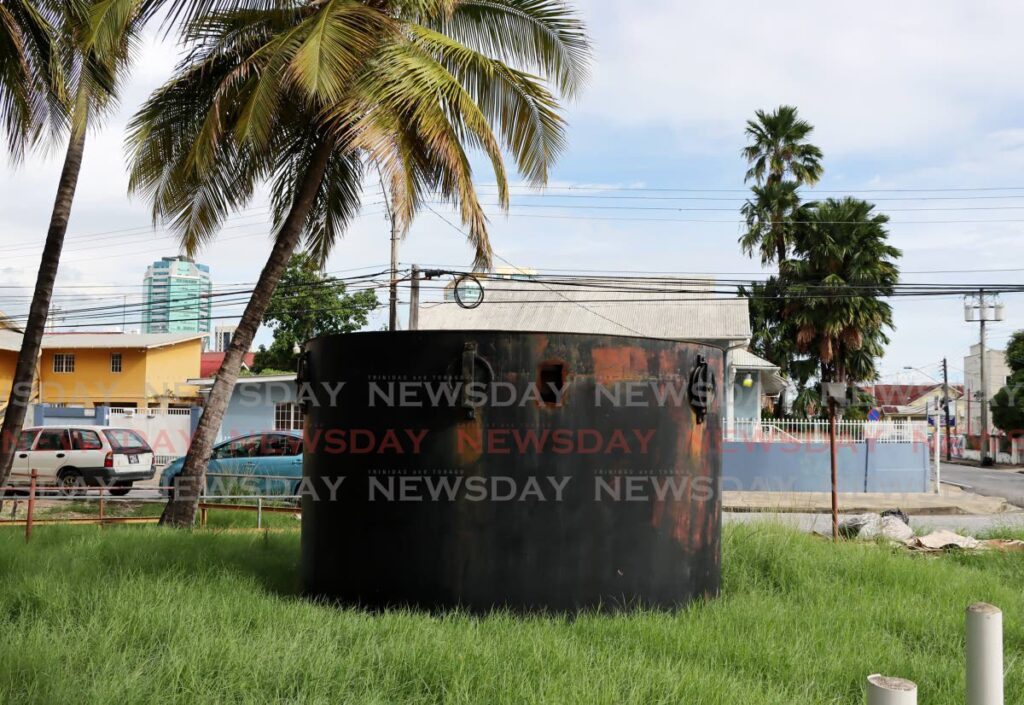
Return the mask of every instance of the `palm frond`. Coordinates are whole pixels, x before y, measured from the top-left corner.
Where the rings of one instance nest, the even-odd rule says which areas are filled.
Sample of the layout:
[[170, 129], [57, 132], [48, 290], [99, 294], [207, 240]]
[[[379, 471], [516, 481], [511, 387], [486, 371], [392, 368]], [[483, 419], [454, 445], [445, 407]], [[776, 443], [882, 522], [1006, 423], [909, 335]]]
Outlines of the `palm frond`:
[[450, 15], [421, 22], [441, 32], [460, 44], [477, 50], [515, 68], [550, 79], [561, 94], [571, 99], [578, 96], [588, 77], [591, 48], [585, 26], [572, 9], [560, 0], [461, 0]]
[[490, 124], [496, 127], [506, 148], [514, 157], [518, 171], [532, 183], [539, 186], [546, 183], [550, 166], [566, 146], [564, 121], [559, 112], [558, 101], [536, 77], [514, 69], [429, 28], [413, 25], [412, 30], [415, 41], [435, 57], [467, 91]]
[[58, 60], [56, 26], [60, 14], [47, 3], [39, 3], [28, 0], [9, 0], [0, 5], [0, 117], [10, 154], [16, 162], [48, 132], [55, 133], [65, 124], [67, 113], [65, 83], [61, 64]]

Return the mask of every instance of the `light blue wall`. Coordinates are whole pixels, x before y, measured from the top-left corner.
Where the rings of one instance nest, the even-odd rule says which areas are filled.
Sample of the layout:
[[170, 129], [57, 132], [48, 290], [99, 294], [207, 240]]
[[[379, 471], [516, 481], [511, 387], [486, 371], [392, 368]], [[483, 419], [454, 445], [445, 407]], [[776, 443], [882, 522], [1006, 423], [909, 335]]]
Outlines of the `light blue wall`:
[[73, 407], [55, 407], [44, 404], [35, 404], [32, 408], [32, 426], [46, 426], [74, 424], [103, 426], [108, 424], [109, 407], [101, 406], [89, 409]]
[[[830, 457], [828, 443], [777, 443], [729, 441], [723, 443], [722, 464], [723, 490], [790, 491], [830, 491]], [[839, 492], [927, 492], [930, 478], [928, 445], [924, 443], [859, 443], [842, 443], [837, 449], [837, 477]]]
[[294, 381], [268, 382], [255, 382], [240, 378], [236, 384], [222, 423], [218, 439], [224, 439], [272, 430], [274, 426], [274, 408], [277, 403], [294, 402], [296, 398], [296, 385]]

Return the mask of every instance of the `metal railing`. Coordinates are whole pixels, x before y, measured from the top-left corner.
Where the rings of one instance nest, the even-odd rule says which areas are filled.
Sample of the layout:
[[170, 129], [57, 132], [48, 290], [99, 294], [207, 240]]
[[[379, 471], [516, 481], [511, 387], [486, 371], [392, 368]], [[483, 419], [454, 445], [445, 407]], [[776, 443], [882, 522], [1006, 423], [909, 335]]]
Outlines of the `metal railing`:
[[[731, 427], [724, 430], [725, 440], [736, 441], [782, 443], [829, 443], [829, 424], [827, 420], [811, 419], [765, 419], [760, 421], [749, 419], [736, 419]], [[870, 441], [881, 443], [905, 443], [926, 442], [928, 438], [928, 426], [926, 422], [898, 420], [866, 421], [837, 420], [836, 425], [837, 441], [848, 443]]]
[[114, 407], [113, 407], [109, 408], [109, 415], [114, 416], [189, 416], [191, 413], [191, 409], [185, 408], [169, 408], [165, 409], [157, 408]]
[[[120, 516], [109, 512], [111, 506], [120, 503], [167, 503], [167, 496], [147, 497], [130, 497], [112, 493], [113, 488], [104, 486], [79, 486], [70, 490], [41, 482], [37, 470], [32, 469], [29, 484], [25, 486], [0, 487], [0, 510], [5, 502], [13, 502], [12, 518], [0, 520], [0, 526], [24, 526], [26, 541], [31, 540], [33, 526], [59, 524], [91, 524], [103, 526], [113, 524], [154, 524], [160, 520], [155, 516]], [[263, 515], [273, 513], [301, 514], [300, 495], [283, 494], [209, 495], [204, 494], [198, 504], [198, 523], [201, 528], [206, 528], [209, 510], [244, 511], [256, 513], [256, 529], [263, 529]], [[71, 502], [94, 501], [98, 503], [96, 516], [39, 516], [39, 501], [46, 502], [63, 501]], [[18, 502], [26, 502], [25, 518], [15, 518]], [[174, 488], [164, 487], [148, 487], [144, 489], [164, 492]]]

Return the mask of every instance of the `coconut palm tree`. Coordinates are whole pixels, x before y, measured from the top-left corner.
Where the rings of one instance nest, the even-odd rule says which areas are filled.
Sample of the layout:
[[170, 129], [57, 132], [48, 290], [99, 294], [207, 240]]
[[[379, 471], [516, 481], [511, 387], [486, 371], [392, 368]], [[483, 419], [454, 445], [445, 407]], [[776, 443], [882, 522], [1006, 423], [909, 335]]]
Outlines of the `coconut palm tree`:
[[52, 61], [55, 40], [53, 25], [55, 14], [52, 8], [29, 0], [9, 0], [0, 5], [0, 121], [3, 125], [8, 149], [15, 162], [20, 161], [27, 149], [35, 145], [53, 117], [51, 98], [61, 92], [61, 76], [53, 70], [60, 66]]
[[828, 199], [809, 212], [806, 223], [798, 228], [794, 248], [797, 256], [783, 263], [781, 275], [787, 286], [786, 317], [795, 329], [795, 341], [798, 351], [808, 354], [816, 367], [821, 381], [856, 383], [874, 379], [877, 375], [875, 362], [888, 340], [885, 331], [893, 327], [892, 308], [882, 297], [891, 295], [900, 275], [896, 261], [903, 253], [888, 243], [887, 216], [874, 212], [874, 206], [862, 200], [848, 197], [841, 199]]
[[[19, 155], [28, 144], [34, 144], [47, 127], [68, 137], [64, 160], [31, 303], [0, 434], [0, 485], [6, 481], [14, 454], [15, 440], [23, 427], [61, 252], [82, 162], [88, 128], [97, 124], [116, 99], [119, 81], [127, 66], [141, 21], [138, 11], [120, 17], [118, 33], [98, 35], [95, 29], [106, 7], [106, 0], [53, 0], [52, 4], [16, 2], [0, 4], [0, 46], [3, 82], [0, 91], [0, 114], [4, 119], [11, 148]], [[16, 25], [4, 24], [11, 17], [22, 20]], [[26, 62], [18, 66], [19, 49]], [[96, 42], [101, 35], [102, 46]]]
[[754, 198], [745, 204], [742, 211], [749, 228], [739, 241], [747, 255], [759, 250], [763, 264], [784, 262], [793, 237], [792, 226], [793, 215], [801, 203], [797, 191], [800, 187], [814, 185], [819, 181], [823, 171], [821, 150], [807, 141], [814, 128], [811, 124], [799, 118], [797, 108], [790, 106], [780, 106], [773, 112], [757, 111], [755, 120], [748, 121], [745, 133], [750, 143], [741, 151], [749, 166], [744, 181], [753, 181]]
[[291, 4], [253, 3], [250, 7], [212, 10], [189, 24], [184, 38], [192, 48], [172, 79], [152, 95], [132, 121], [128, 140], [132, 154], [131, 189], [151, 201], [155, 220], [170, 224], [189, 253], [213, 239], [225, 216], [248, 203], [259, 186], [268, 181], [274, 221], [272, 249], [226, 353], [185, 460], [178, 487], [162, 516], [163, 523], [183, 526], [192, 524], [208, 459], [245, 352], [249, 348], [275, 288], [291, 256], [300, 245], [322, 263], [359, 209], [363, 177], [369, 167], [387, 186], [396, 223], [403, 235], [425, 199], [439, 197], [457, 207], [480, 266], [489, 266], [491, 255], [485, 216], [476, 192], [467, 147], [483, 151], [497, 180], [499, 204], [507, 208], [508, 191], [503, 149], [530, 183], [544, 184], [552, 161], [565, 145], [557, 94], [574, 97], [585, 79], [590, 46], [581, 22], [561, 0], [318, 0]]

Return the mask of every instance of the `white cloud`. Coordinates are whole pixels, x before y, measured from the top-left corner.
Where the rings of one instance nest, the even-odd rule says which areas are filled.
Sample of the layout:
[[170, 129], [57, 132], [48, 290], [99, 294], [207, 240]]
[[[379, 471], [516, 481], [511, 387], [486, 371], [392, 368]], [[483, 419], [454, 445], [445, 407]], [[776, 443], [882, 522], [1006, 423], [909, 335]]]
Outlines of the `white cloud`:
[[667, 124], [678, 128], [692, 147], [719, 141], [736, 142], [745, 121], [756, 110], [790, 102], [817, 126], [816, 139], [829, 156], [869, 149], [902, 149], [935, 141], [982, 124], [993, 114], [1019, 104], [1024, 91], [1024, 43], [1019, 42], [1019, 29], [1024, 21], [1024, 4], [1007, 1], [976, 3], [918, 0], [895, 3], [877, 0], [855, 3], [809, 1], [745, 2], [650, 0], [639, 5], [592, 0], [585, 3], [585, 14], [596, 35], [597, 55], [593, 85], [579, 110], [621, 125]]

